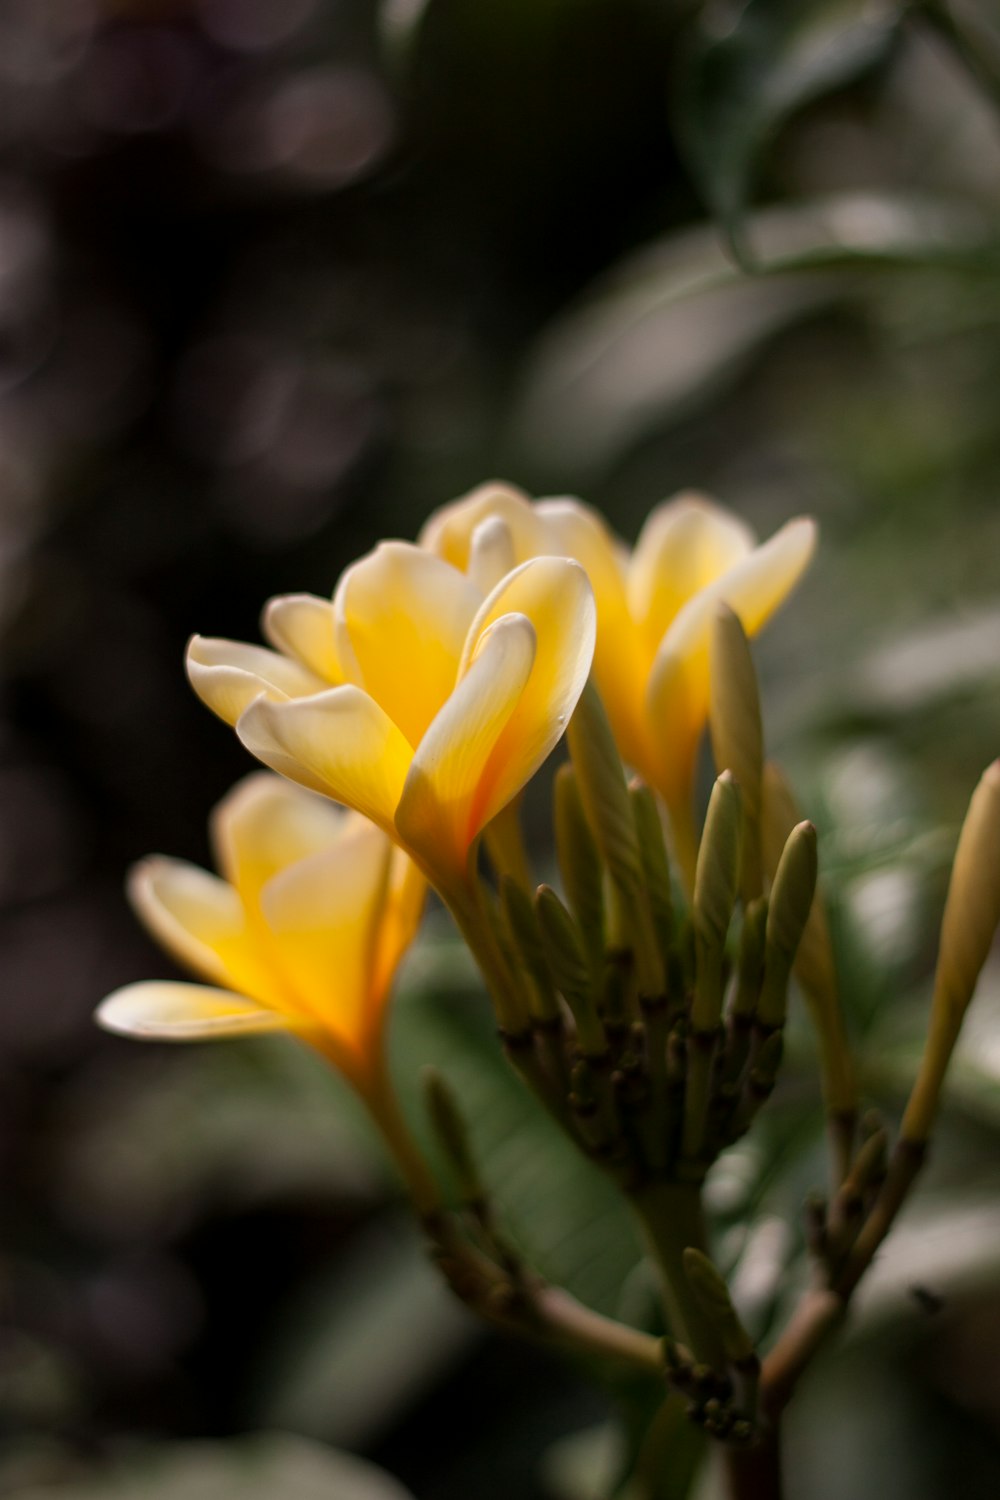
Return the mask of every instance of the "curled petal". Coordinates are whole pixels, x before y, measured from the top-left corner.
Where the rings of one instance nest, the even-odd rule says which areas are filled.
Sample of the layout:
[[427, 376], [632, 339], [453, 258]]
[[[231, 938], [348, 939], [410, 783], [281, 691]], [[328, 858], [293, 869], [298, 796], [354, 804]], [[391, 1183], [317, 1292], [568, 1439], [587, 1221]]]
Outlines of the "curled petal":
[[494, 804], [502, 767], [494, 758], [505, 727], [509, 724], [529, 681], [536, 655], [535, 630], [523, 615], [506, 615], [480, 633], [477, 649], [453, 694], [431, 725], [414, 757], [396, 816], [397, 829], [407, 846], [415, 850], [430, 869], [451, 874], [465, 870], [469, 848], [482, 827], [502, 804]]
[[467, 573], [470, 579], [485, 597], [515, 567], [516, 561], [514, 540], [508, 523], [499, 515], [491, 515], [475, 527], [472, 537]]
[[347, 684], [306, 698], [275, 703], [259, 697], [240, 718], [236, 730], [243, 744], [264, 763], [290, 779], [356, 809], [393, 835], [394, 816], [412, 756], [405, 738], [378, 704], [358, 688]]
[[414, 748], [425, 730], [454, 687], [465, 636], [483, 596], [472, 582], [442, 559], [404, 542], [387, 542], [345, 571], [334, 598], [338, 650], [346, 675], [378, 702]]
[[337, 684], [344, 680], [335, 646], [334, 616], [331, 601], [307, 593], [274, 597], [266, 604], [262, 618], [262, 630], [267, 640], [287, 657], [294, 658], [326, 684]]
[[246, 919], [238, 894], [229, 884], [186, 862], [153, 855], [131, 869], [127, 886], [130, 902], [148, 930], [178, 962], [215, 981], [232, 981], [228, 960], [245, 938]]
[[469, 571], [474, 533], [482, 523], [492, 517], [497, 517], [505, 524], [513, 543], [516, 561], [522, 562], [545, 551], [544, 534], [532, 502], [521, 489], [499, 481], [491, 481], [478, 487], [467, 495], [442, 507], [431, 515], [420, 532], [419, 545], [437, 554], [464, 573]]
[[484, 603], [470, 632], [468, 651], [477, 649], [479, 637], [495, 622], [515, 611], [530, 620], [536, 635], [535, 659], [527, 685], [493, 750], [487, 771], [490, 790], [483, 812], [483, 824], [493, 818], [533, 776], [562, 735], [588, 678], [593, 658], [596, 633], [596, 611], [593, 591], [583, 567], [569, 558], [543, 557], [528, 561], [507, 578]]
[[336, 844], [342, 835], [347, 814], [324, 797], [319, 797], [280, 777], [261, 770], [244, 778], [215, 808], [211, 822], [211, 834], [218, 867], [249, 909], [257, 911], [261, 887], [281, 869]]
[[245, 709], [261, 694], [271, 698], [293, 698], [319, 691], [327, 684], [299, 663], [266, 648], [222, 639], [196, 636], [189, 641], [186, 661], [188, 677], [197, 694], [207, 706], [229, 724], [234, 725]]
[[738, 517], [704, 497], [685, 494], [654, 509], [643, 526], [628, 570], [628, 605], [650, 653], [656, 651], [666, 631], [686, 602], [727, 572], [753, 549], [755, 539], [752, 530]]
[[288, 1029], [289, 1024], [281, 1015], [231, 991], [180, 982], [150, 981], [128, 985], [114, 992], [103, 1001], [96, 1013], [97, 1023], [110, 1032], [142, 1039], [176, 1042], [211, 1039]]

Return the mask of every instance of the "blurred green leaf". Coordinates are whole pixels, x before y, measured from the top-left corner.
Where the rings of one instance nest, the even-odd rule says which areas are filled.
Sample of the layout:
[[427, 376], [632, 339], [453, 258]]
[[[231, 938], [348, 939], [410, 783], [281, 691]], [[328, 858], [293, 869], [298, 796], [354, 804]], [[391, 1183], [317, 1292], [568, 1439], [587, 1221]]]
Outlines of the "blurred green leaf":
[[551, 325], [528, 358], [511, 423], [511, 447], [543, 472], [559, 478], [605, 469], [652, 427], [663, 427], [686, 418], [745, 368], [760, 346], [782, 330], [868, 287], [855, 273], [861, 268], [985, 264], [996, 270], [997, 227], [990, 219], [949, 200], [847, 194], [755, 213], [748, 221], [748, 233], [765, 274], [748, 277], [730, 262], [712, 229], [702, 227], [667, 237], [624, 261], [586, 300]]
[[429, 1262], [417, 1228], [392, 1216], [392, 1222], [380, 1221], [363, 1231], [348, 1251], [315, 1280], [294, 1290], [276, 1337], [266, 1343], [254, 1383], [257, 1390], [255, 1417], [263, 1426], [285, 1428], [351, 1448], [367, 1446], [390, 1427], [465, 1350], [478, 1335], [480, 1326], [466, 1313]]
[[[613, 1314], [624, 1282], [640, 1259], [639, 1242], [628, 1211], [617, 1188], [577, 1150], [521, 1082], [502, 1054], [493, 1019], [481, 995], [459, 988], [422, 990], [400, 997], [393, 1037], [393, 1053], [400, 1061], [395, 1071], [412, 1119], [419, 1120], [422, 1112], [418, 1091], [420, 1065], [433, 1062], [452, 1085], [469, 1125], [471, 1140], [487, 1186], [494, 1194], [499, 1218], [543, 1275], [564, 1286], [589, 1305]], [[420, 1121], [429, 1153], [434, 1152], [424, 1121]]]
[[742, 232], [743, 211], [750, 192], [753, 169], [764, 147], [788, 117], [809, 102], [851, 81], [885, 56], [906, 7], [901, 0], [751, 0], [742, 4], [702, 4], [689, 25], [677, 63], [672, 94], [673, 113], [678, 139], [707, 202], [725, 230], [739, 260], [753, 258]]
[[111, 1472], [88, 1482], [20, 1491], [21, 1500], [39, 1500], [55, 1495], [71, 1500], [163, 1500], [408, 1500], [409, 1492], [376, 1466], [293, 1437], [266, 1435], [228, 1443], [185, 1443], [153, 1448]]

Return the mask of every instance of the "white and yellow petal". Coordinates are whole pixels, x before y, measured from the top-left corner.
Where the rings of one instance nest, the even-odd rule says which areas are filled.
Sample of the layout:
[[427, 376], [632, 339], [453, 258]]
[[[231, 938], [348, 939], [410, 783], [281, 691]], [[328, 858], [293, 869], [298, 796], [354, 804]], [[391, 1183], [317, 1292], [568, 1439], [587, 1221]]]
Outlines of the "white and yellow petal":
[[170, 1042], [207, 1040], [289, 1029], [289, 1022], [279, 1014], [258, 1004], [246, 997], [226, 990], [181, 982], [147, 981], [125, 986], [112, 993], [98, 1007], [95, 1020], [107, 1031], [134, 1038]]
[[343, 833], [348, 813], [328, 800], [269, 772], [260, 771], [243, 778], [215, 808], [209, 825], [218, 868], [239, 894], [245, 908], [257, 911], [261, 887], [282, 869], [336, 844]]
[[545, 552], [544, 531], [532, 502], [522, 489], [500, 481], [490, 481], [434, 512], [421, 530], [418, 541], [420, 546], [435, 553], [464, 573], [469, 572], [475, 533], [483, 522], [495, 517], [502, 522], [512, 543], [516, 562], [520, 563]]
[[319, 691], [327, 684], [303, 665], [267, 648], [216, 638], [196, 636], [189, 641], [186, 659], [188, 677], [197, 694], [208, 707], [230, 725], [234, 725], [247, 706], [261, 695], [272, 698], [293, 698]]
[[657, 650], [664, 635], [686, 602], [728, 571], [754, 549], [755, 534], [738, 516], [702, 496], [683, 495], [656, 508], [645, 521], [629, 565], [627, 589], [630, 612], [650, 654]]
[[396, 825], [402, 839], [446, 885], [448, 877], [464, 873], [471, 844], [493, 813], [499, 770], [494, 757], [500, 737], [516, 711], [531, 676], [536, 654], [536, 636], [532, 624], [521, 614], [503, 616], [479, 635], [475, 653], [455, 690], [434, 721], [415, 754], [396, 814]]
[[235, 726], [242, 742], [259, 760], [290, 779], [357, 810], [391, 834], [394, 830], [394, 816], [413, 754], [403, 734], [374, 700], [352, 684], [318, 693], [309, 698], [277, 702], [258, 697]]
[[465, 638], [483, 595], [468, 578], [437, 556], [405, 542], [387, 542], [345, 572], [334, 596], [337, 650], [346, 676], [377, 702], [414, 748], [453, 688]]
[[477, 651], [479, 638], [507, 614], [521, 614], [533, 625], [536, 647], [530, 676], [514, 710], [492, 750], [486, 772], [489, 789], [482, 808], [482, 822], [488, 822], [527, 784], [560, 739], [587, 680], [592, 663], [596, 636], [596, 609], [593, 591], [584, 569], [575, 560], [559, 557], [542, 557], [528, 561], [507, 578], [484, 603], [470, 631], [468, 654]]
[[333, 607], [331, 601], [309, 594], [276, 596], [266, 604], [262, 617], [262, 629], [266, 639], [281, 653], [297, 661], [326, 685], [336, 685], [344, 680], [336, 650]]
[[155, 939], [181, 964], [210, 979], [224, 981], [232, 978], [226, 957], [246, 939], [247, 925], [244, 911], [237, 892], [228, 883], [187, 862], [160, 856], [151, 856], [136, 864], [129, 873], [126, 890], [134, 910]]
[[350, 826], [336, 845], [280, 871], [264, 888], [261, 899], [262, 913], [286, 977], [305, 1011], [324, 1029], [332, 1032], [363, 1054], [382, 1017], [372, 987], [377, 938], [393, 848], [385, 834], [364, 819], [349, 814]]
[[594, 676], [623, 757], [630, 764], [641, 768], [646, 758], [642, 704], [649, 662], [647, 653], [641, 649], [639, 633], [630, 614], [626, 590], [626, 554], [623, 544], [614, 536], [596, 511], [576, 500], [565, 498], [539, 501], [535, 511], [545, 526], [547, 554], [575, 558], [587, 572], [595, 597], [597, 612], [597, 633], [593, 664]]

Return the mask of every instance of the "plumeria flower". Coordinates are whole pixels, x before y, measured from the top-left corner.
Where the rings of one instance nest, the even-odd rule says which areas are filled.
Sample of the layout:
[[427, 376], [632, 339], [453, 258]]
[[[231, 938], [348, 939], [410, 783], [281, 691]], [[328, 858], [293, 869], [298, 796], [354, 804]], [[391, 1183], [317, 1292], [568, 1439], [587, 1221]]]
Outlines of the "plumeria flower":
[[559, 739], [589, 675], [596, 631], [594, 595], [582, 567], [566, 557], [536, 557], [485, 587], [443, 558], [410, 544], [389, 541], [344, 572], [332, 602], [304, 595], [276, 599], [266, 608], [263, 629], [274, 650], [195, 636], [188, 649], [188, 675], [203, 701], [235, 727], [245, 746], [271, 768], [366, 815], [409, 853], [447, 899], [468, 882], [470, 852], [481, 832], [530, 779]]
[[417, 932], [427, 884], [410, 860], [371, 822], [268, 773], [258, 772], [239, 783], [214, 811], [211, 830], [220, 877], [182, 861], [155, 855], [133, 868], [128, 894], [147, 928], [182, 966], [195, 972], [204, 983], [157, 981], [134, 983], [111, 994], [98, 1009], [98, 1020], [106, 1029], [126, 1035], [165, 1041], [186, 1041], [283, 1030], [297, 1033], [329, 1058], [373, 1106], [385, 1093], [383, 1038], [386, 1009], [397, 968]]
[[553, 555], [575, 558], [586, 568], [597, 600], [598, 626], [593, 671], [623, 758], [661, 793], [670, 813], [678, 855], [692, 876], [696, 851], [692, 799], [697, 751], [709, 706], [709, 638], [716, 605], [722, 600], [736, 612], [748, 636], [758, 632], [796, 584], [813, 555], [816, 526], [810, 518], [793, 519], [762, 545], [742, 519], [702, 496], [685, 494], [659, 505], [649, 514], [632, 553], [612, 534], [596, 511], [573, 499], [549, 499], [534, 503], [510, 485], [488, 484], [431, 515], [420, 536], [420, 544], [484, 584], [497, 570], [510, 568], [530, 557]]

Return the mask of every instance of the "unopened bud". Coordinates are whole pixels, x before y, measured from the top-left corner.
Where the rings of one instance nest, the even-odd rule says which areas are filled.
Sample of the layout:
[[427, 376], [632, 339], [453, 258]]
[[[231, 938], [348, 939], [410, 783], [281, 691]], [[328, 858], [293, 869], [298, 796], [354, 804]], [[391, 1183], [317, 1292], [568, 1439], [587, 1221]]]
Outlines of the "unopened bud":
[[765, 944], [765, 969], [757, 1016], [760, 1025], [773, 1027], [783, 1025], [787, 1004], [787, 988], [796, 953], [807, 922], [815, 893], [817, 874], [817, 847], [816, 830], [810, 822], [802, 822], [793, 829], [787, 840], [775, 874], [769, 900]]
[[740, 883], [743, 899], [747, 902], [762, 894], [762, 874], [760, 831], [763, 736], [757, 679], [749, 644], [740, 619], [728, 605], [720, 602], [713, 625], [710, 647], [710, 673], [711, 691], [710, 726], [713, 755], [718, 769], [731, 769], [742, 791], [744, 823]]
[[554, 821], [557, 858], [564, 888], [584, 941], [591, 963], [596, 967], [603, 956], [604, 934], [603, 870], [599, 852], [585, 814], [575, 767], [565, 762], [556, 773], [554, 785]]
[[602, 701], [592, 683], [588, 683], [578, 702], [567, 729], [567, 743], [577, 775], [580, 796], [593, 836], [620, 900], [632, 938], [643, 992], [658, 993], [665, 982], [645, 895], [642, 863], [636, 826], [622, 763]]
[[461, 1200], [469, 1204], [482, 1203], [484, 1192], [469, 1144], [467, 1129], [452, 1091], [441, 1073], [429, 1065], [423, 1070], [422, 1079], [425, 1102], [433, 1131], [456, 1178]]
[[722, 974], [726, 939], [735, 903], [739, 876], [742, 812], [740, 789], [728, 769], [716, 781], [710, 800], [697, 860], [693, 906], [697, 985], [692, 1011], [692, 1024], [697, 1031], [707, 1031], [718, 1024], [722, 1008]]
[[670, 871], [663, 826], [654, 794], [646, 785], [636, 783], [630, 790], [647, 897], [664, 966], [668, 966], [673, 928], [673, 903]]
[[[856, 1106], [856, 1087], [853, 1064], [841, 1012], [830, 931], [821, 891], [817, 890], [797, 952], [794, 967], [820, 1042], [824, 1097], [828, 1110], [835, 1114], [850, 1115]], [[765, 872], [773, 879], [788, 836], [801, 817], [788, 781], [778, 766], [769, 762], [764, 769], [762, 787], [762, 843]]]
[[721, 1338], [727, 1361], [737, 1365], [754, 1357], [754, 1343], [743, 1326], [733, 1305], [728, 1287], [721, 1274], [705, 1254], [696, 1248], [689, 1247], [683, 1251], [683, 1267], [685, 1275], [704, 1313], [715, 1326]]
[[901, 1134], [906, 1141], [926, 1141], [934, 1116], [944, 1075], [1000, 919], [1000, 759], [988, 766], [973, 794], [959, 837], [943, 916], [928, 1039], [918, 1075], [904, 1117]]
[[737, 965], [737, 979], [735, 996], [732, 1004], [733, 1015], [746, 1019], [751, 1018], [756, 1010], [764, 973], [766, 930], [768, 907], [767, 898], [760, 897], [753, 901], [745, 908], [741, 932]]
[[575, 1020], [581, 1049], [584, 1053], [598, 1055], [605, 1051], [606, 1041], [595, 1005], [593, 981], [578, 931], [572, 917], [554, 890], [544, 885], [537, 889], [535, 905], [549, 969]]

